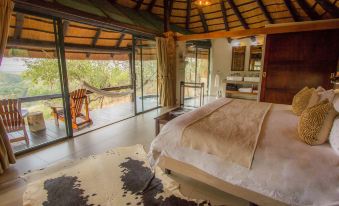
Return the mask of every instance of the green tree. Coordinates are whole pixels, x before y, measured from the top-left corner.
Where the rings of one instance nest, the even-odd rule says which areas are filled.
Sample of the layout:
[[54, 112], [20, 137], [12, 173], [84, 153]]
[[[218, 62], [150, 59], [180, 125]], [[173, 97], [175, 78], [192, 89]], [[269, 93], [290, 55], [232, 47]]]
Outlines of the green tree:
[[[107, 61], [78, 60], [67, 60], [66, 63], [70, 90], [74, 90], [80, 87], [81, 81], [84, 81], [95, 87], [100, 88], [110, 87], [130, 84], [130, 77], [129, 70], [125, 67], [129, 68], [128, 64], [116, 64], [115, 62]], [[29, 61], [26, 62], [28, 69], [23, 73], [23, 78], [33, 83], [29, 88], [29, 95], [40, 95], [60, 93], [60, 84], [58, 66], [57, 60], [53, 59], [41, 59], [37, 60]]]

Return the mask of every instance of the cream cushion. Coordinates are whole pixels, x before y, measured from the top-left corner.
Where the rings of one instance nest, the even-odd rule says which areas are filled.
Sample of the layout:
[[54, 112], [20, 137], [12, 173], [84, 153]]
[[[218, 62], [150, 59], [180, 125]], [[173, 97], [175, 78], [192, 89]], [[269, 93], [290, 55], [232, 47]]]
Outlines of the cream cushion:
[[332, 103], [330, 103], [327, 99], [317, 104], [312, 107], [308, 108], [302, 113], [299, 121], [298, 128], [299, 138], [308, 144], [313, 145], [317, 145], [322, 144], [328, 140], [334, 119], [336, 117], [337, 113], [334, 108]]
[[315, 90], [314, 88], [310, 88], [306, 87], [301, 90], [293, 97], [292, 106], [292, 111], [297, 115], [301, 115], [301, 114], [307, 107], [310, 99], [312, 95]]
[[324, 88], [320, 87], [318, 87], [312, 94], [307, 107], [311, 107], [320, 102], [328, 98], [329, 102], [333, 102], [335, 95], [335, 91], [333, 89], [329, 90], [325, 90]]
[[337, 155], [339, 155], [339, 117], [338, 114], [333, 123], [333, 125], [330, 133], [329, 140], [330, 144], [332, 148], [333, 148]]

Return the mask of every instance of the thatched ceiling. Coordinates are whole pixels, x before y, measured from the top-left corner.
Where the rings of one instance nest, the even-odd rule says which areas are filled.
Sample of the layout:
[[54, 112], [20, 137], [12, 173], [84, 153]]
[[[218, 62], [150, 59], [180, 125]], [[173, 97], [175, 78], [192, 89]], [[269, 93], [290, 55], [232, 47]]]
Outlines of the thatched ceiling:
[[[163, 31], [163, 22], [164, 0], [43, 0], [15, 0], [18, 12], [13, 13], [11, 20], [8, 48], [21, 48], [28, 49], [26, 55], [32, 57], [55, 57], [54, 33], [52, 20], [21, 13], [20, 10], [36, 6], [35, 11], [58, 16], [67, 19], [63, 21], [65, 39], [66, 57], [72, 59], [106, 59], [127, 60], [132, 44], [132, 33], [160, 35]], [[206, 7], [199, 8], [190, 0], [168, 0], [171, 29], [181, 33], [199, 33], [226, 30], [236, 30], [263, 27], [267, 24], [335, 18], [339, 18], [339, 0], [216, 0], [211, 0], [212, 4]], [[94, 19], [105, 24], [90, 25], [77, 23], [69, 20], [74, 13], [78, 16], [84, 15], [88, 19]], [[154, 58], [154, 45], [148, 46], [150, 42], [146, 42], [143, 54], [146, 56], [149, 51], [149, 57]], [[22, 53], [16, 53], [11, 50], [7, 50], [7, 56], [16, 55], [22, 55]]]
[[[232, 30], [264, 27], [267, 24], [284, 23], [289, 22], [302, 21], [317, 20], [335, 18], [339, 18], [339, 0], [211, 0], [212, 5], [200, 8], [195, 5], [192, 0], [169, 0], [170, 23], [177, 25], [195, 33], [200, 33], [224, 30]], [[115, 2], [126, 7], [148, 11], [163, 18], [164, 0], [116, 0]]]

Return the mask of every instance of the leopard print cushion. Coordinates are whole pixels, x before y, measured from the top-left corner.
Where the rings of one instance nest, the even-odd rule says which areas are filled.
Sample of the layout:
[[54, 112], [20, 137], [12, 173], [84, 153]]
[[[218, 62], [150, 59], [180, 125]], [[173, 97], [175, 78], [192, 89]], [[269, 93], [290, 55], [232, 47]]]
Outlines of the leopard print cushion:
[[315, 90], [316, 89], [312, 88], [305, 87], [294, 96], [292, 103], [292, 110], [295, 114], [299, 116], [307, 107], [309, 103], [309, 101], [312, 95]]
[[327, 99], [309, 108], [302, 112], [299, 122], [298, 127], [299, 138], [309, 145], [317, 145], [322, 144], [328, 140], [334, 119], [338, 113], [334, 110], [333, 103], [330, 103]]

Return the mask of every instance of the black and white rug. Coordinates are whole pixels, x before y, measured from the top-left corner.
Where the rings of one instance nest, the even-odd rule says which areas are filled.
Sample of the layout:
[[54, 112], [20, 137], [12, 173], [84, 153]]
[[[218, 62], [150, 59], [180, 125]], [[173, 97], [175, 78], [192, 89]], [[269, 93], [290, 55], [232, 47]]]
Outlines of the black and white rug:
[[162, 172], [161, 168], [156, 168], [153, 172], [147, 161], [146, 153], [141, 145], [137, 145], [129, 147], [123, 147], [110, 150], [105, 153], [88, 157], [82, 160], [65, 162], [28, 174], [22, 177], [28, 182], [27, 188], [23, 196], [24, 205], [65, 206], [113, 206], [136, 205], [143, 205], [148, 206], [159, 205], [174, 206], [178, 205], [183, 206], [190, 205], [211, 205], [206, 201], [202, 201], [185, 198], [180, 192], [178, 184]]

